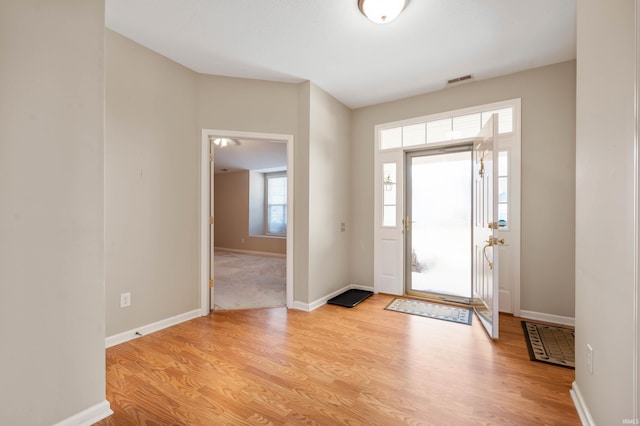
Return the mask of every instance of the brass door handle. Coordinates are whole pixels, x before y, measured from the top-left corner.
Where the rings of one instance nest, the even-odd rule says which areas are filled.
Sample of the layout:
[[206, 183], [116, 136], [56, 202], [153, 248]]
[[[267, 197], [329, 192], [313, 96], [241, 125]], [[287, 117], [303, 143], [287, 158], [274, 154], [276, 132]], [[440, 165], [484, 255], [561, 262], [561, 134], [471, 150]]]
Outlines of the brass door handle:
[[505, 243], [504, 239], [498, 239], [495, 237], [489, 237], [489, 238], [483, 248], [483, 255], [487, 262], [489, 266], [489, 269], [493, 269], [493, 262], [490, 261], [487, 255], [486, 250], [487, 247], [492, 247], [496, 245], [504, 245]]
[[496, 245], [504, 245], [505, 243], [505, 242], [504, 238], [500, 239], [499, 239], [495, 237], [491, 237], [486, 241], [487, 245], [485, 245], [490, 247]]
[[411, 221], [409, 216], [406, 216], [406, 218], [402, 220], [402, 224], [403, 224], [405, 230], [408, 231], [409, 231], [411, 222], [412, 223], [415, 223], [415, 221]]
[[483, 250], [483, 255], [489, 266], [489, 269], [493, 270], [493, 264], [489, 259], [486, 252], [486, 248], [489, 247], [493, 246], [492, 242], [488, 241], [487, 244], [484, 245]]

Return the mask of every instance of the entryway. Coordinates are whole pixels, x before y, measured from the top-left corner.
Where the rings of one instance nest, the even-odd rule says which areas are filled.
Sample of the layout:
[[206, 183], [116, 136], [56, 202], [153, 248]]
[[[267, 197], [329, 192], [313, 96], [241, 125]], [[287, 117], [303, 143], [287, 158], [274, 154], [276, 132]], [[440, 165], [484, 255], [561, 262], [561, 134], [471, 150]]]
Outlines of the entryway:
[[[491, 337], [496, 339], [498, 311], [520, 314], [520, 99], [501, 102], [377, 125], [375, 129], [374, 221], [374, 288], [376, 292], [398, 295], [420, 293], [472, 304]], [[443, 211], [442, 204], [449, 203], [446, 193], [470, 193], [468, 188], [444, 191], [452, 179], [441, 176], [430, 177], [436, 184], [431, 190], [433, 198], [429, 203], [440, 204], [435, 210], [421, 213], [428, 196], [421, 182], [415, 189], [416, 179], [407, 175], [407, 168], [420, 168], [444, 154], [467, 156], [469, 178], [465, 178], [471, 188], [471, 195], [458, 202], [470, 206], [470, 231], [463, 219], [457, 231], [450, 226], [456, 213]], [[437, 270], [447, 270], [448, 279], [437, 279]], [[438, 213], [444, 222], [438, 223], [432, 215]], [[453, 288], [451, 282], [459, 282], [461, 288]], [[414, 197], [413, 191], [422, 195]]]

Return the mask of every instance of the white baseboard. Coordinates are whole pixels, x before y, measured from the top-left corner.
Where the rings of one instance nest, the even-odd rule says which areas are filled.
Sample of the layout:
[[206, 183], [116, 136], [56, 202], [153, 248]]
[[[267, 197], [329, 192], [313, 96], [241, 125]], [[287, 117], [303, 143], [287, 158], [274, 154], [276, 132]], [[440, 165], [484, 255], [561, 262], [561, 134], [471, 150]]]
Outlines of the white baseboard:
[[526, 319], [534, 320], [551, 323], [570, 326], [575, 326], [575, 318], [571, 317], [567, 317], [550, 314], [542, 313], [532, 311], [520, 310], [520, 317]]
[[260, 255], [264, 256], [275, 257], [286, 258], [286, 254], [267, 252], [247, 250], [228, 248], [218, 247], [214, 247], [214, 251], [216, 250], [230, 252], [245, 254], [254, 255]]
[[310, 305], [299, 301], [294, 301], [292, 306], [291, 309], [299, 310], [303, 311], [308, 312], [310, 311], [309, 306]]
[[54, 426], [89, 426], [113, 414], [108, 401], [105, 400], [101, 402], [55, 424]]
[[134, 339], [181, 323], [201, 316], [201, 309], [191, 311], [146, 325], [105, 338], [105, 347], [108, 348]]
[[596, 424], [591, 415], [575, 380], [572, 384], [572, 389], [570, 390], [570, 394], [574, 403], [576, 409], [580, 418], [582, 425], [587, 426], [595, 426]]
[[373, 291], [373, 288], [359, 285], [349, 285], [340, 289], [309, 304], [306, 304], [295, 300], [292, 309], [296, 309], [308, 312], [310, 312], [324, 305], [330, 299], [348, 290], [353, 289], [358, 289], [370, 291]]

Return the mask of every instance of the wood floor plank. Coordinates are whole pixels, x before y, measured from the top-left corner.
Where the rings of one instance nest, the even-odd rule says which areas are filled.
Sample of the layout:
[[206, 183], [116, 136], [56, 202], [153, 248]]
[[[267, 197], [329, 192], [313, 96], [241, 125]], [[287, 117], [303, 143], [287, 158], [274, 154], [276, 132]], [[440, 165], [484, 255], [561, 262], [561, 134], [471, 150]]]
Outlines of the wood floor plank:
[[477, 319], [469, 326], [383, 310], [393, 298], [385, 295], [375, 295], [351, 309], [326, 305], [310, 313], [281, 308], [239, 311], [222, 311], [107, 349], [107, 397], [115, 414], [97, 425], [250, 425], [254, 424], [325, 425], [580, 425], [579, 420], [569, 394], [575, 371], [530, 361], [519, 319], [501, 314], [501, 339], [495, 343], [489, 339]]

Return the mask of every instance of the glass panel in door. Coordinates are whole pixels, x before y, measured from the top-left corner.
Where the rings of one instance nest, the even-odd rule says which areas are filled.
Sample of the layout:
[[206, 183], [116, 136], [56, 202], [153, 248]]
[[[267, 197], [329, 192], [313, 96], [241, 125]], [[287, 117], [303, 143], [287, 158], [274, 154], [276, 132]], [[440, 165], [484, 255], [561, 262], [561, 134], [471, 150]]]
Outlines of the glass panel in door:
[[407, 247], [407, 292], [427, 293], [466, 299], [471, 299], [472, 232], [471, 219], [472, 195], [472, 158], [469, 146], [452, 152], [432, 151], [413, 152], [407, 155], [407, 216], [405, 220]]

